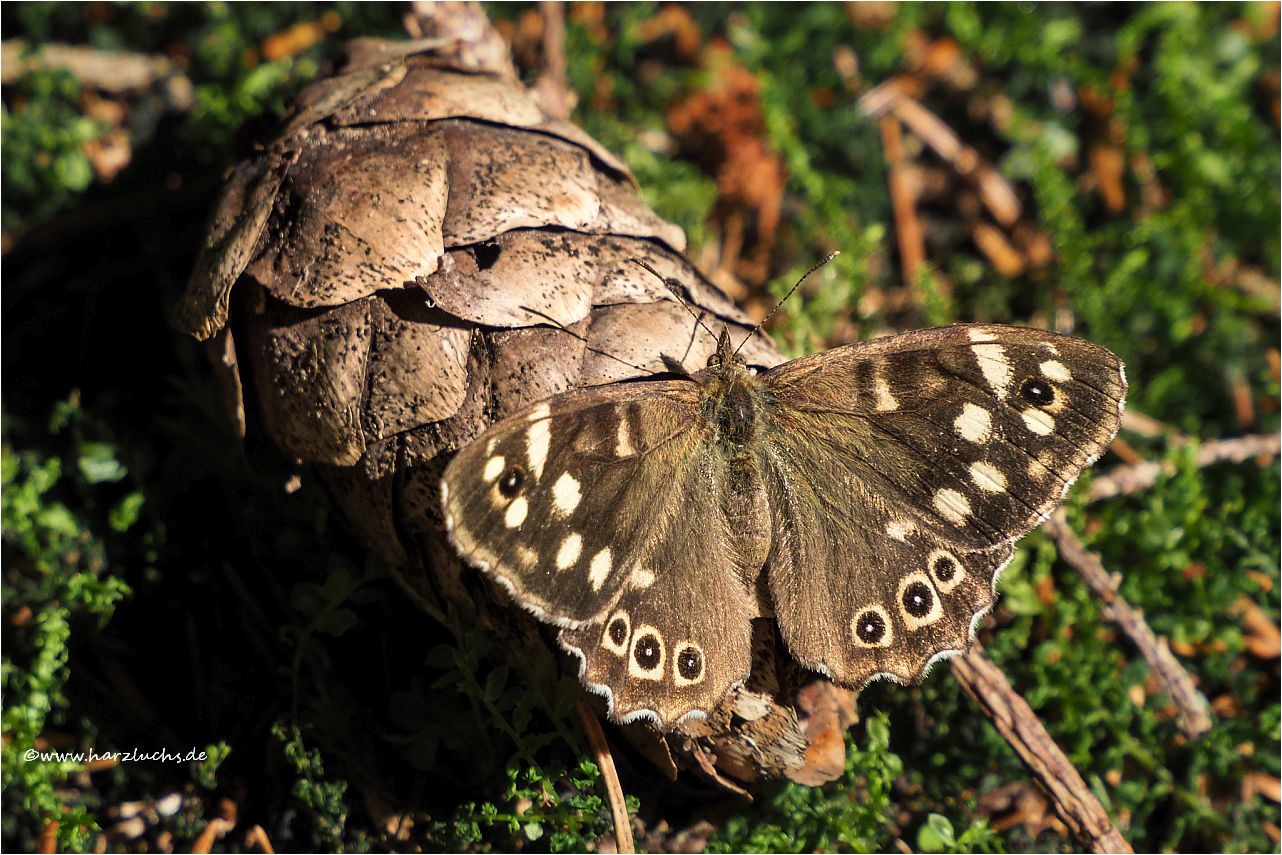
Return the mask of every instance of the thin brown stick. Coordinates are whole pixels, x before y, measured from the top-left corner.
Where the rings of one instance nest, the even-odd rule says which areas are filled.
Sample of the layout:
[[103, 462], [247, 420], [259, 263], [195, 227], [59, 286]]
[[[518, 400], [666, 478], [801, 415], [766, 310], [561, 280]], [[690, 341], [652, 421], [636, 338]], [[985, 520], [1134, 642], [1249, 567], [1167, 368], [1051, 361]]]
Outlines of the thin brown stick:
[[1033, 710], [1011, 686], [1000, 669], [986, 655], [977, 641], [967, 654], [952, 660], [952, 670], [966, 692], [981, 708], [1027, 766], [1037, 784], [1047, 793], [1058, 815], [1079, 839], [1095, 852], [1132, 853], [1132, 849], [1112, 822], [1104, 808], [1078, 772], [1047, 732]]
[[[147, 55], [118, 51], [105, 51], [84, 46], [47, 43], [33, 49], [21, 40], [6, 40], [0, 48], [0, 82], [7, 85], [38, 70], [62, 68], [71, 72], [83, 86], [112, 94], [126, 94], [146, 90], [158, 81], [171, 77], [179, 77], [186, 81], [172, 62], [164, 55]], [[180, 108], [188, 109], [191, 105], [184, 103]], [[190, 92], [190, 83], [186, 87]]]
[[1178, 724], [1188, 737], [1196, 739], [1208, 732], [1212, 724], [1207, 700], [1196, 687], [1192, 677], [1172, 653], [1165, 638], [1158, 637], [1145, 621], [1142, 612], [1133, 608], [1117, 594], [1118, 577], [1107, 572], [1097, 554], [1088, 551], [1069, 526], [1062, 510], [1057, 510], [1046, 523], [1046, 529], [1055, 541], [1061, 557], [1075, 568], [1104, 604], [1104, 616], [1118, 627], [1138, 649], [1176, 707]]
[[[1118, 466], [1092, 481], [1087, 500], [1093, 502], [1138, 493], [1153, 486], [1161, 477], [1173, 475], [1176, 471], [1175, 463], [1163, 461]], [[1282, 434], [1249, 435], [1230, 439], [1212, 440], [1202, 443], [1195, 454], [1195, 465], [1199, 468], [1221, 462], [1241, 463], [1256, 457], [1275, 457], [1282, 453]]]
[[605, 785], [614, 823], [617, 851], [623, 855], [636, 851], [624, 794], [619, 780], [610, 749], [595, 712], [585, 698], [579, 698], [576, 708]]
[[905, 285], [910, 291], [925, 260], [925, 249], [924, 238], [911, 188], [904, 170], [904, 156], [901, 125], [893, 116], [885, 116], [878, 120], [885, 154], [889, 169], [888, 180], [896, 226], [896, 234], [899, 247]]
[[1152, 417], [1142, 413], [1128, 405], [1122, 416], [1121, 430], [1144, 437], [1155, 438], [1167, 437], [1175, 438], [1184, 436], [1174, 428]]

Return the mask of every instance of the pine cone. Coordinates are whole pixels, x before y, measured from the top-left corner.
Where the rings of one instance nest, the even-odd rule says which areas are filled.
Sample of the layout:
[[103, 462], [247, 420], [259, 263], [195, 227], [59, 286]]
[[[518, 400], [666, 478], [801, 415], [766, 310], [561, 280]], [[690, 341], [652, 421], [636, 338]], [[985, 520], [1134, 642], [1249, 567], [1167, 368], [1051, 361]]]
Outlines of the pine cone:
[[[687, 285], [689, 306], [716, 330], [724, 324], [741, 339], [752, 329], [748, 319], [683, 257], [684, 235], [641, 203], [627, 167], [573, 124], [546, 116], [494, 51], [460, 40], [428, 39], [402, 43], [361, 40], [348, 45], [333, 74], [304, 91], [280, 134], [231, 171], [191, 280], [173, 319], [179, 328], [212, 344], [243, 431], [245, 398], [255, 402], [267, 431], [287, 456], [315, 467], [349, 521], [425, 611], [441, 620], [448, 607], [506, 637], [514, 659], [559, 656], [545, 629], [463, 564], [446, 543], [439, 499], [439, 478], [452, 453], [500, 417], [561, 391], [669, 371], [673, 360], [690, 372], [702, 370], [715, 344], [659, 280], [628, 261], [635, 258]], [[764, 621], [749, 687], [733, 693], [710, 718], [665, 735], [634, 724], [624, 729], [660, 766], [696, 768], [727, 785], [786, 775], [813, 783], [840, 773], [840, 734], [854, 713], [848, 698], [825, 682], [808, 688], [801, 705], [813, 715], [803, 726], [792, 703], [801, 677], [775, 661], [781, 645]], [[744, 351], [749, 363], [766, 366], [782, 360], [767, 338], [755, 336]], [[838, 701], [815, 701], [816, 691]]]

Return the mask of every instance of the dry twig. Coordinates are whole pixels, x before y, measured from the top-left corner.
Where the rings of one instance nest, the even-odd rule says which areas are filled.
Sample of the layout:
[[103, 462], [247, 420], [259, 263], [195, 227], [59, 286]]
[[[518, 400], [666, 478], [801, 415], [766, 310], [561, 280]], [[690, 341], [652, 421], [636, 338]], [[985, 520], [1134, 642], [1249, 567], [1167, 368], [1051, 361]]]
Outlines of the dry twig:
[[610, 749], [596, 714], [586, 699], [582, 696], [575, 705], [606, 787], [615, 829], [617, 851], [622, 855], [636, 851], [624, 794], [619, 780]]
[[859, 100], [859, 107], [867, 115], [882, 119], [888, 114], [892, 115], [963, 176], [974, 182], [982, 200], [997, 222], [1007, 227], [1014, 225], [1021, 215], [1021, 206], [1012, 186], [998, 171], [980, 157], [977, 151], [964, 143], [946, 123], [914, 98], [902, 81], [893, 79], [869, 91]]
[[194, 90], [190, 82], [167, 57], [115, 51], [105, 51], [77, 45], [45, 44], [34, 50], [21, 40], [7, 40], [0, 47], [0, 83], [8, 85], [37, 70], [63, 68], [71, 72], [84, 87], [115, 95], [124, 95], [145, 91], [160, 81], [166, 81], [166, 93], [173, 108], [186, 111], [192, 107]]
[[[1168, 460], [1117, 466], [1102, 476], [1095, 478], [1091, 483], [1088, 501], [1093, 502], [1138, 493], [1150, 487], [1163, 476], [1173, 475], [1176, 471], [1176, 465]], [[1206, 441], [1200, 446], [1195, 456], [1195, 464], [1198, 468], [1221, 462], [1240, 463], [1255, 457], [1277, 457], [1281, 451], [1282, 434], [1249, 435], [1228, 439]]]
[[1172, 653], [1166, 640], [1157, 636], [1144, 620], [1142, 612], [1132, 607], [1117, 594], [1118, 578], [1106, 571], [1097, 555], [1088, 551], [1069, 526], [1062, 510], [1057, 510], [1046, 523], [1046, 529], [1055, 541], [1061, 557], [1075, 568], [1104, 604], [1104, 615], [1120, 629], [1135, 645], [1165, 689], [1178, 711], [1178, 721], [1181, 728], [1190, 738], [1199, 738], [1209, 730], [1212, 724], [1206, 699], [1196, 688], [1193, 679]]
[[952, 660], [952, 670], [966, 692], [981, 708], [1029, 768], [1035, 780], [1050, 797], [1057, 813], [1076, 836], [1096, 852], [1131, 853], [1132, 849], [1112, 822], [1103, 807], [1072, 764], [1052, 739], [1033, 710], [1011, 686], [1000, 669], [985, 654], [977, 641], [967, 654]]

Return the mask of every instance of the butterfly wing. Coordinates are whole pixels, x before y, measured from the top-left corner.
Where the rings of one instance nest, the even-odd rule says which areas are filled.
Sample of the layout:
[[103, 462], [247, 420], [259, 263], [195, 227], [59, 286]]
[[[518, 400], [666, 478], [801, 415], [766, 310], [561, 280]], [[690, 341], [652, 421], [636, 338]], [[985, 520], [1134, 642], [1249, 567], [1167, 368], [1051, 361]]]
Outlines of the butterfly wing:
[[1040, 331], [1000, 326], [958, 326], [915, 332], [836, 349], [780, 365], [762, 377], [775, 402], [758, 452], [771, 507], [774, 542], [767, 568], [769, 587], [783, 637], [795, 659], [849, 684], [861, 684], [880, 674], [905, 682], [919, 678], [938, 655], [966, 648], [974, 621], [993, 603], [996, 577], [1012, 555], [1012, 542], [1038, 524], [1061, 500], [1072, 480], [1103, 451], [1118, 429], [1126, 387], [1121, 363], [1107, 350], [1081, 340]]
[[709, 711], [732, 685], [745, 679], [750, 665], [750, 623], [756, 603], [748, 583], [761, 563], [747, 571], [749, 542], [728, 526], [727, 512], [708, 497], [730, 496], [728, 462], [711, 441], [711, 429], [700, 411], [701, 389], [695, 382], [630, 383], [561, 395], [498, 423], [456, 455], [444, 474], [442, 489], [449, 534], [462, 555], [509, 590], [518, 602], [545, 621], [561, 626], [560, 643], [583, 661], [582, 681], [609, 699], [611, 716], [622, 721], [646, 716], [670, 725], [693, 711]]

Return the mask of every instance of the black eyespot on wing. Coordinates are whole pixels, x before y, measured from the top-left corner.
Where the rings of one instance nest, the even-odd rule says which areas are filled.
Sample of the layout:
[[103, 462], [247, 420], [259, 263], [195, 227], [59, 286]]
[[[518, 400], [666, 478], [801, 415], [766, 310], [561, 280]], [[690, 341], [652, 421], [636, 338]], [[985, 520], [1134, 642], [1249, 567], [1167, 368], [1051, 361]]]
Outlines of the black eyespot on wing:
[[932, 570], [936, 578], [942, 583], [946, 583], [954, 577], [957, 569], [957, 564], [950, 556], [941, 556], [935, 559]]
[[696, 680], [702, 672], [703, 668], [702, 658], [698, 650], [691, 647], [687, 647], [681, 650], [677, 661], [678, 673], [686, 680]]
[[1043, 408], [1051, 405], [1055, 400], [1055, 393], [1054, 386], [1049, 382], [1040, 378], [1027, 378], [1020, 387], [1020, 395], [1027, 403]]
[[877, 644], [886, 634], [886, 623], [882, 616], [876, 612], [870, 610], [860, 615], [856, 623], [858, 636], [860, 640], [866, 644]]
[[526, 474], [523, 468], [519, 466], [512, 466], [503, 473], [498, 482], [498, 490], [505, 498], [513, 498], [521, 492], [526, 480]]
[[933, 594], [929, 586], [922, 581], [910, 583], [904, 590], [902, 601], [904, 609], [912, 616], [918, 618], [923, 618], [931, 612], [933, 605]]
[[634, 645], [633, 654], [636, 661], [641, 668], [647, 671], [653, 670], [659, 664], [661, 655], [660, 646], [657, 638], [652, 634], [647, 633], [641, 636]]
[[622, 646], [626, 640], [628, 631], [627, 622], [621, 617], [617, 617], [609, 624], [608, 631], [610, 639], [616, 646]]

